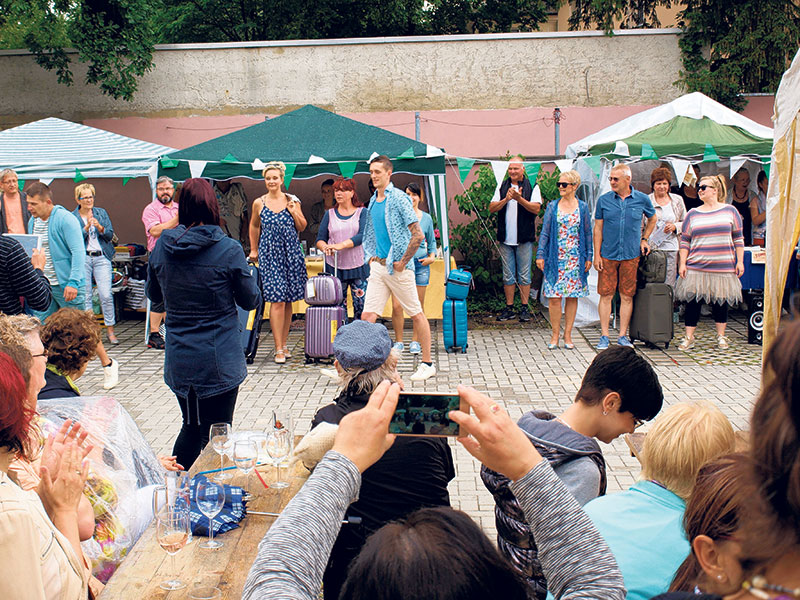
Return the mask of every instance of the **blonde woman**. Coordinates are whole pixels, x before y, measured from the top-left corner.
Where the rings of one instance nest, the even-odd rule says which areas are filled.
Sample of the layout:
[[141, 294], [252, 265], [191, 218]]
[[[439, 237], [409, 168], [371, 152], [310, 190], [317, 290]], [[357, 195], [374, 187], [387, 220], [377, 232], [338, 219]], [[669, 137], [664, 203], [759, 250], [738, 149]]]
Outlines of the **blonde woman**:
[[742, 301], [741, 285], [739, 278], [744, 272], [744, 243], [742, 218], [736, 208], [723, 202], [726, 196], [726, 185], [723, 177], [718, 175], [702, 177], [697, 188], [702, 205], [689, 211], [683, 221], [678, 260], [678, 280], [675, 291], [675, 299], [687, 302], [685, 313], [685, 336], [679, 347], [682, 351], [694, 347], [696, 326], [699, 320], [701, 303], [705, 302], [711, 305], [716, 329], [718, 347], [723, 350], [729, 348], [729, 339], [725, 336], [728, 306]]
[[588, 296], [588, 272], [592, 264], [593, 254], [591, 213], [586, 203], [576, 197], [575, 193], [581, 180], [577, 171], [571, 170], [560, 174], [558, 184], [560, 198], [548, 204], [544, 218], [535, 265], [545, 273], [543, 295], [547, 297], [552, 330], [552, 334], [548, 349], [558, 348], [561, 318], [561, 299], [565, 298], [565, 311], [564, 344], [567, 349], [573, 349], [572, 330], [576, 315], [578, 298]]
[[264, 302], [270, 302], [270, 320], [275, 346], [275, 362], [281, 364], [291, 357], [287, 347], [287, 342], [292, 316], [292, 302], [302, 299], [307, 278], [307, 272], [298, 234], [306, 228], [307, 222], [302, 212], [300, 201], [297, 197], [282, 191], [285, 169], [284, 162], [274, 161], [267, 164], [262, 173], [268, 193], [253, 202], [249, 233], [251, 246], [250, 259], [258, 259]]

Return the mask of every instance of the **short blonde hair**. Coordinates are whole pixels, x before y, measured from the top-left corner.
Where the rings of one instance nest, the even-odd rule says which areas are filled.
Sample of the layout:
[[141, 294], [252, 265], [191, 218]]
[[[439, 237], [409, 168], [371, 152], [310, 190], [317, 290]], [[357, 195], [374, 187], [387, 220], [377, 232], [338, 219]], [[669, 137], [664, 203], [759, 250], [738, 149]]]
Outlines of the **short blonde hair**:
[[689, 497], [700, 469], [709, 462], [734, 451], [735, 437], [731, 422], [714, 404], [704, 402], [678, 403], [665, 409], [657, 416], [645, 439], [642, 455], [642, 474], [644, 478], [654, 480], [685, 500]]
[[723, 175], [707, 175], [700, 178], [698, 186], [703, 184], [703, 180], [715, 188], [718, 194], [717, 199], [720, 202], [725, 202], [727, 195], [727, 187], [725, 179]]
[[610, 172], [623, 172], [627, 177], [632, 178], [632, 172], [630, 168], [627, 164], [620, 163], [616, 165], [611, 168]]
[[560, 176], [565, 178], [564, 179], [568, 182], [573, 184], [579, 186], [581, 182], [581, 178], [578, 171], [574, 170], [570, 170], [562, 172]]
[[76, 204], [80, 196], [83, 192], [87, 190], [91, 192], [92, 196], [95, 196], [95, 188], [92, 184], [88, 183], [81, 183], [76, 186], [74, 191]]
[[286, 167], [284, 163], [280, 161], [270, 161], [266, 165], [262, 171], [262, 177], [265, 177], [266, 173], [271, 170], [279, 170], [281, 179], [283, 180], [285, 175]]

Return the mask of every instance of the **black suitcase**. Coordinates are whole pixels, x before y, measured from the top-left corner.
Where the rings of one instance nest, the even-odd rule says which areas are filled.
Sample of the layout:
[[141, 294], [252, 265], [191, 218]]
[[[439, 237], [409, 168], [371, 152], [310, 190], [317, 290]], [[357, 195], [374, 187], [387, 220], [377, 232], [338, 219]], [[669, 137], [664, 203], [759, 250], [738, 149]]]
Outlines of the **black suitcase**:
[[240, 329], [243, 349], [247, 364], [252, 364], [255, 358], [259, 342], [261, 324], [263, 319], [264, 307], [263, 295], [258, 267], [254, 263], [248, 266], [256, 279], [259, 292], [259, 305], [254, 309], [249, 311], [237, 306], [240, 323]]
[[630, 325], [630, 336], [632, 340], [638, 339], [646, 343], [649, 347], [653, 347], [656, 343], [664, 343], [667, 350], [674, 335], [673, 312], [673, 294], [672, 289], [667, 283], [648, 283], [638, 289], [633, 301], [633, 310]]

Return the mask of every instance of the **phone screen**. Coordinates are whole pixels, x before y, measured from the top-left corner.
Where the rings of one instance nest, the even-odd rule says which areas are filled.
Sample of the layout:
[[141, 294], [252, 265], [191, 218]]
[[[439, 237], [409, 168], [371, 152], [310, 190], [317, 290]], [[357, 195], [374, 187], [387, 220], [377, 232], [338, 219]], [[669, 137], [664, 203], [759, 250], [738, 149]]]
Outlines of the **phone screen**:
[[397, 408], [389, 427], [389, 432], [400, 435], [433, 436], [460, 436], [460, 426], [449, 419], [449, 411], [460, 409], [461, 404], [459, 394], [441, 393], [404, 392], [399, 394]]

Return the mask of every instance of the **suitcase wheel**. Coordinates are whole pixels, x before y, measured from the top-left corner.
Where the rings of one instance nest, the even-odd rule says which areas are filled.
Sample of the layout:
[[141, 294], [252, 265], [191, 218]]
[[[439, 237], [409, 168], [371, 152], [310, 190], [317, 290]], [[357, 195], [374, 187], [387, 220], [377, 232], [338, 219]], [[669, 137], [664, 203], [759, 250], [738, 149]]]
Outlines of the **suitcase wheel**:
[[665, 350], [668, 350], [669, 348], [670, 342], [665, 342]]
[[254, 362], [254, 357], [246, 357], [246, 364], [253, 364]]
[[313, 362], [313, 359], [307, 354], [305, 354], [305, 364], [309, 364]]

